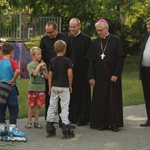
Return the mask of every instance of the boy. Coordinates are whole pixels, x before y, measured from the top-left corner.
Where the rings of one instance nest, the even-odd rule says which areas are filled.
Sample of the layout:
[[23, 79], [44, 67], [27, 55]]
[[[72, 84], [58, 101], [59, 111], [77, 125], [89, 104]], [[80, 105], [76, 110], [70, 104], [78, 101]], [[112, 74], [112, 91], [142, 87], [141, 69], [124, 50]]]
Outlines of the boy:
[[69, 112], [69, 106], [68, 108], [70, 101], [70, 94], [72, 91], [72, 81], [73, 77], [72, 72], [72, 64], [69, 58], [64, 57], [66, 50], [67, 45], [66, 44], [63, 40], [59, 40], [54, 43], [54, 48], [57, 54], [57, 56], [51, 59], [50, 63], [48, 80], [49, 86], [50, 101], [50, 105], [48, 109], [46, 121], [46, 130], [48, 134], [47, 137], [56, 135], [56, 129], [54, 126], [55, 117], [56, 107], [57, 103], [60, 97], [61, 111], [60, 116], [62, 120], [62, 132], [64, 136], [64, 138], [70, 138], [75, 136], [74, 133], [74, 131], [71, 126], [68, 118]]
[[46, 68], [46, 64], [42, 61], [41, 60], [42, 55], [41, 54], [41, 49], [37, 47], [32, 47], [30, 51], [30, 55], [32, 56], [32, 62], [31, 62], [27, 65], [27, 69], [29, 73], [30, 78], [28, 86], [28, 107], [29, 105], [28, 112], [28, 121], [25, 127], [28, 128], [28, 129], [32, 127], [32, 115], [34, 111], [34, 127], [37, 128], [41, 129], [43, 127], [38, 122], [40, 111], [41, 106], [44, 106], [45, 104], [44, 99], [45, 101], [45, 77], [47, 80], [48, 76], [47, 70]]
[[[0, 81], [1, 79], [0, 88], [0, 136], [7, 135], [18, 137], [25, 137], [26, 134], [22, 132], [18, 131], [17, 126], [17, 120], [19, 109], [18, 102], [18, 98], [16, 88], [16, 80], [18, 77], [20, 73], [20, 70], [18, 65], [16, 61], [11, 59], [11, 58], [14, 53], [14, 48], [12, 44], [7, 42], [2, 45], [2, 50], [3, 58], [0, 62]], [[5, 118], [6, 112], [7, 106], [9, 111], [10, 116], [9, 123], [10, 124], [8, 130], [7, 130]]]

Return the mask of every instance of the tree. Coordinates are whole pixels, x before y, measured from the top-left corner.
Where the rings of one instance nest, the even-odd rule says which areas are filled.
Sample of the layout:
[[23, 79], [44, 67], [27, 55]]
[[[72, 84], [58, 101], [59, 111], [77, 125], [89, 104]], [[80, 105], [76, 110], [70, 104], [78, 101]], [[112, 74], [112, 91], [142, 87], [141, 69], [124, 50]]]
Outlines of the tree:
[[32, 16], [36, 17], [41, 16], [48, 16], [61, 17], [62, 19], [62, 32], [68, 33], [69, 32], [68, 27], [68, 23], [71, 18], [76, 17], [80, 19], [82, 24], [82, 31], [83, 31], [90, 35], [95, 35], [95, 29], [94, 25], [97, 20], [101, 18], [102, 18], [106, 19], [109, 23], [110, 27], [110, 32], [123, 38], [125, 42], [128, 41], [135, 42], [139, 42], [142, 32], [144, 32], [145, 28], [144, 20], [149, 16], [150, 12], [150, 4], [149, 0], [72, 0], [74, 1], [66, 0], [52, 0], [24, 0], [7, 0], [9, 1], [3, 0], [6, 4], [2, 7], [0, 3], [0, 12], [2, 9], [5, 10], [7, 5], [7, 9], [9, 5], [17, 10], [22, 11], [29, 9], [30, 11], [31, 19], [32, 21]]
[[5, 0], [4, 0], [0, 2], [0, 14], [7, 14], [8, 9], [10, 8], [9, 3]]

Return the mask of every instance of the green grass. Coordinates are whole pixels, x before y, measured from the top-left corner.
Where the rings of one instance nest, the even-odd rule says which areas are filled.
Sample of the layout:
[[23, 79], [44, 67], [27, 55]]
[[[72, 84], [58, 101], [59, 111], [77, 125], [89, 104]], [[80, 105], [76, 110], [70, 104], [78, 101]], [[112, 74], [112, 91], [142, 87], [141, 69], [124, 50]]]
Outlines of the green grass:
[[144, 103], [143, 92], [141, 82], [139, 79], [138, 64], [139, 66], [139, 56], [128, 56], [125, 60], [124, 71], [123, 69], [122, 79], [122, 83], [123, 99], [123, 105], [126, 106], [139, 104], [143, 104]]
[[[128, 56], [125, 60], [124, 71], [123, 69], [122, 79], [122, 83], [123, 101], [123, 105], [126, 106], [132, 105], [143, 104], [144, 102], [142, 87], [141, 82], [139, 79], [138, 74], [138, 70], [139, 56]], [[20, 109], [19, 114], [19, 118], [26, 117], [27, 117], [27, 112], [28, 108], [27, 103], [27, 97], [28, 79], [19, 78], [17, 81], [19, 89], [20, 94], [19, 97], [19, 105]], [[44, 114], [44, 106], [43, 108], [42, 106], [40, 115], [43, 116]]]

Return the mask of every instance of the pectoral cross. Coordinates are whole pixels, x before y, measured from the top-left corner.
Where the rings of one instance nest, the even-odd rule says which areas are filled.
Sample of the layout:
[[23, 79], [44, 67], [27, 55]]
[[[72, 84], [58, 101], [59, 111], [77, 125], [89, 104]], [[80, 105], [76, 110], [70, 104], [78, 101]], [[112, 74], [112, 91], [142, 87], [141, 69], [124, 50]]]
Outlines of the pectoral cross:
[[103, 52], [101, 55], [101, 59], [104, 59], [105, 55]]

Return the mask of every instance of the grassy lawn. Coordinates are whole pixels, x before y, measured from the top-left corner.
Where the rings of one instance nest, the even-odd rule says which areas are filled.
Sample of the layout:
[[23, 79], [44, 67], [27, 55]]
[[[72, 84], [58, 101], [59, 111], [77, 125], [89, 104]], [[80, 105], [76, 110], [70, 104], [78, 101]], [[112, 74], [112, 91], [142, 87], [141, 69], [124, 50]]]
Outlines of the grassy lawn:
[[125, 61], [125, 62], [122, 78], [122, 86], [123, 90], [122, 88], [123, 94], [123, 105], [126, 106], [139, 104], [143, 104], [144, 103], [143, 92], [141, 82], [139, 79], [138, 65], [139, 63], [139, 56], [128, 56]]
[[[138, 70], [139, 56], [128, 56], [125, 61], [125, 64], [122, 77], [122, 84], [123, 90], [122, 88], [123, 94], [123, 105], [126, 106], [140, 104], [144, 103], [144, 101], [142, 89], [141, 82], [138, 78]], [[19, 97], [19, 104], [20, 108], [19, 117], [27, 117], [27, 112], [28, 108], [27, 103], [27, 95], [28, 79], [19, 78], [17, 81], [19, 89], [20, 94]], [[44, 107], [42, 107], [41, 110], [41, 115], [44, 115]]]

